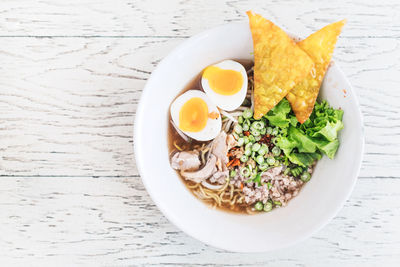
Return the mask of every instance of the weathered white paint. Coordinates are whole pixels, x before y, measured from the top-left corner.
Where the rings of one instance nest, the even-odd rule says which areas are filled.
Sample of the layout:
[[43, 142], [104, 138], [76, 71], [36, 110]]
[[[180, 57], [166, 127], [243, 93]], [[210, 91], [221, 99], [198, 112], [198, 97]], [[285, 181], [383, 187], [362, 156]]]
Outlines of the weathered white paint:
[[[400, 184], [400, 90], [400, 3], [396, 0], [347, 2], [343, 1], [237, 1], [41, 1], [9, 1], [0, 1], [0, 200], [0, 264], [131, 265], [210, 265], [337, 266], [378, 265], [395, 266], [400, 264], [400, 195], [398, 191]], [[366, 148], [363, 165], [355, 191], [343, 210], [330, 224], [310, 239], [288, 250], [274, 253], [249, 255], [229, 253], [208, 247], [188, 237], [169, 223], [155, 207], [142, 186], [134, 163], [132, 133], [135, 111], [142, 89], [152, 70], [165, 55], [186, 38], [203, 30], [231, 21], [244, 20], [247, 9], [258, 11], [292, 32], [305, 36], [328, 23], [346, 17], [348, 21], [335, 53], [335, 59], [347, 75], [359, 95], [365, 122]]]
[[393, 266], [400, 261], [400, 194], [398, 190], [400, 186], [400, 179], [360, 179], [354, 192], [345, 207], [331, 223], [311, 238], [287, 250], [261, 254], [243, 254], [227, 252], [209, 247], [185, 235], [163, 217], [145, 192], [139, 177], [125, 178], [102, 178], [68, 177], [46, 178], [0, 178], [0, 259], [9, 263], [23, 263], [48, 264], [57, 262], [70, 265], [83, 264], [121, 265], [158, 264], [188, 265], [257, 266], [261, 265], [282, 266], [298, 265], [303, 266], [370, 266], [385, 263], [385, 266]]

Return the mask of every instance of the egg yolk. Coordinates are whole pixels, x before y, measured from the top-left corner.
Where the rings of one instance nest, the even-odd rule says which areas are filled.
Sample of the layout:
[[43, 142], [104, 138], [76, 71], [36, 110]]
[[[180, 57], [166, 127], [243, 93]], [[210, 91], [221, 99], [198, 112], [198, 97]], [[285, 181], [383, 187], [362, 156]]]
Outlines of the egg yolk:
[[205, 128], [208, 118], [208, 107], [206, 103], [203, 99], [198, 97], [195, 97], [190, 99], [182, 105], [179, 114], [179, 127], [182, 131], [193, 132], [198, 132]]
[[243, 77], [241, 73], [237, 71], [228, 69], [223, 69], [216, 66], [209, 66], [204, 70], [203, 74], [203, 78], [207, 79], [210, 87], [215, 93], [223, 95], [233, 95], [239, 92], [242, 87], [243, 83]]

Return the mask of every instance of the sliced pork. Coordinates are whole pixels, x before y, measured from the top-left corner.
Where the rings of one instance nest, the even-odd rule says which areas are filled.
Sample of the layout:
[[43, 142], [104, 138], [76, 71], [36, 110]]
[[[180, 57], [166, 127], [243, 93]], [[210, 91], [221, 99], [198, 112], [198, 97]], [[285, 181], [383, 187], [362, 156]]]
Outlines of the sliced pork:
[[227, 152], [228, 152], [227, 141], [227, 134], [223, 131], [221, 131], [221, 132], [214, 140], [212, 144], [211, 151], [211, 153], [215, 155], [221, 162], [220, 162], [222, 169], [222, 170], [226, 170], [226, 165], [228, 161]]
[[212, 154], [211, 154], [205, 166], [201, 169], [197, 171], [192, 172], [188, 171], [181, 171], [181, 175], [187, 180], [190, 180], [194, 182], [199, 183], [206, 180], [207, 179], [211, 176], [216, 168], [215, 167], [216, 161], [216, 157]]
[[201, 165], [201, 162], [199, 158], [199, 153], [196, 151], [185, 151], [176, 153], [171, 160], [171, 164], [174, 169], [181, 171], [181, 175], [187, 180], [193, 181], [197, 183], [204, 181], [210, 178], [209, 182], [222, 184], [226, 182], [226, 178], [228, 178], [228, 171], [227, 166], [228, 159], [227, 155], [228, 149], [228, 144], [233, 142], [223, 130], [210, 144], [210, 152], [207, 157], [206, 162], [203, 168], [199, 169]]
[[199, 169], [201, 164], [199, 157], [199, 153], [195, 151], [181, 151], [183, 152], [179, 152], [175, 153], [171, 160], [171, 165], [173, 169], [184, 171], [195, 171]]

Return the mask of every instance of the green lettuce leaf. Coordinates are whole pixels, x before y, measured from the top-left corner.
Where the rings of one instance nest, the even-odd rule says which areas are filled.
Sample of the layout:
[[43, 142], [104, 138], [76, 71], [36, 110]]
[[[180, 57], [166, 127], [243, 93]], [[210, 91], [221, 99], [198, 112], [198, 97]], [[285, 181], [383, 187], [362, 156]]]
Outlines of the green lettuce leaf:
[[333, 123], [331, 122], [326, 122], [326, 125], [322, 128], [317, 131], [309, 135], [312, 137], [316, 137], [325, 138], [329, 141], [335, 141], [333, 140], [337, 139], [338, 131], [340, 131], [342, 128], [343, 130], [343, 123], [339, 120]]
[[288, 157], [291, 162], [301, 166], [303, 167], [307, 167], [311, 165], [315, 160], [319, 160], [321, 158], [321, 154], [317, 153], [319, 152], [313, 153], [296, 153], [294, 152], [290, 154], [289, 153]]
[[276, 140], [276, 145], [281, 148], [286, 156], [291, 162], [304, 167], [310, 166], [314, 161], [320, 159], [324, 153], [330, 158], [334, 158], [339, 146], [338, 133], [343, 127], [342, 119], [343, 117], [343, 110], [331, 108], [327, 101], [316, 102], [314, 109], [309, 119], [300, 125], [298, 122], [291, 109], [290, 104], [285, 98], [281, 102], [272, 109], [264, 116], [268, 121], [269, 125], [275, 127], [279, 127], [280, 131]]
[[290, 113], [291, 109], [290, 104], [287, 99], [283, 99], [282, 101], [267, 113], [264, 117], [268, 119], [270, 125], [275, 126], [281, 128], [286, 128], [288, 127], [291, 120], [286, 117]]
[[299, 152], [313, 153], [315, 152], [317, 147], [310, 137], [309, 137], [303, 133], [298, 129], [292, 126], [290, 126], [288, 134], [292, 140], [296, 141], [296, 146]]
[[280, 132], [276, 142], [277, 146], [280, 147], [286, 156], [291, 162], [304, 167], [309, 166], [324, 153], [330, 158], [334, 158], [339, 146], [338, 133], [343, 127], [342, 119], [343, 117], [343, 110], [330, 108], [328, 101], [316, 102], [314, 109], [309, 119], [300, 125], [291, 110], [290, 103], [284, 98], [280, 103], [271, 110], [265, 116], [271, 126], [280, 127]]
[[298, 121], [296, 117], [292, 115], [291, 115], [289, 119], [290, 121], [290, 125], [294, 127], [296, 127], [298, 123]]
[[328, 141], [319, 139], [313, 139], [313, 142], [317, 145], [318, 149], [328, 156], [331, 159], [333, 159], [339, 147], [339, 141], [340, 140], [336, 139], [332, 141]]
[[281, 148], [285, 155], [289, 155], [292, 151], [295, 147], [296, 148], [298, 143], [295, 141], [286, 136], [287, 137], [278, 137], [276, 143], [279, 148]]

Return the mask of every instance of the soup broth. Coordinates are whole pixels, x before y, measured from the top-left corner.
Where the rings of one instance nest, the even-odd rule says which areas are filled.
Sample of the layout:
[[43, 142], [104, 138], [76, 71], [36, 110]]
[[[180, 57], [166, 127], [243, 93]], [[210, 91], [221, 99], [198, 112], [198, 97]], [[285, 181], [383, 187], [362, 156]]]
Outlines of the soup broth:
[[[184, 179], [180, 174], [179, 171], [176, 171], [181, 180], [192, 194], [208, 205], [213, 207], [232, 212], [249, 213], [249, 206], [243, 200], [241, 204], [236, 202], [242, 196], [239, 189], [235, 189], [234, 186], [227, 183], [221, 190], [215, 192], [189, 180]], [[169, 112], [168, 137], [168, 144], [170, 156], [180, 150], [184, 151], [188, 151], [201, 148], [210, 143], [212, 141], [207, 141], [203, 142], [192, 139], [190, 143], [185, 141], [176, 130], [172, 124], [171, 116]], [[177, 97], [189, 90], [201, 90], [201, 72], [185, 86], [185, 87], [177, 96]], [[243, 65], [248, 72], [252, 68], [253, 64], [252, 60], [235, 60]], [[206, 194], [208, 193], [209, 198], [199, 198], [197, 191], [202, 191]]]
[[[221, 163], [221, 157], [215, 161], [213, 174], [200, 180], [192, 179], [185, 179], [185, 174], [180, 171], [176, 171], [182, 181], [195, 197], [212, 207], [232, 212], [251, 214], [261, 211], [269, 211], [276, 207], [285, 206], [290, 199], [296, 196], [303, 185], [311, 176], [315, 163], [306, 169], [289, 162], [281, 150], [274, 142], [279, 133], [279, 129], [271, 125], [265, 117], [255, 121], [251, 108], [253, 87], [253, 62], [246, 60], [238, 60], [246, 69], [248, 80], [248, 86], [245, 99], [238, 108], [230, 112], [220, 110], [222, 118], [222, 131], [218, 134], [225, 137], [224, 142], [227, 149], [223, 155], [225, 163]], [[169, 151], [172, 165], [174, 160], [174, 156], [185, 154], [180, 152], [192, 153], [200, 163], [195, 171], [200, 171], [208, 165], [211, 157], [217, 158], [213, 150], [217, 137], [210, 141], [202, 142], [191, 139], [182, 133], [178, 133], [176, 126], [172, 122], [171, 115], [169, 115], [168, 140]], [[202, 90], [201, 81], [201, 74], [199, 74], [183, 89], [177, 97], [190, 90]], [[224, 173], [224, 176], [214, 177], [217, 172]], [[229, 139], [234, 140], [231, 146], [227, 145]], [[256, 126], [260, 131], [254, 131]], [[304, 175], [304, 180], [299, 178]], [[247, 123], [247, 129], [243, 128]]]

